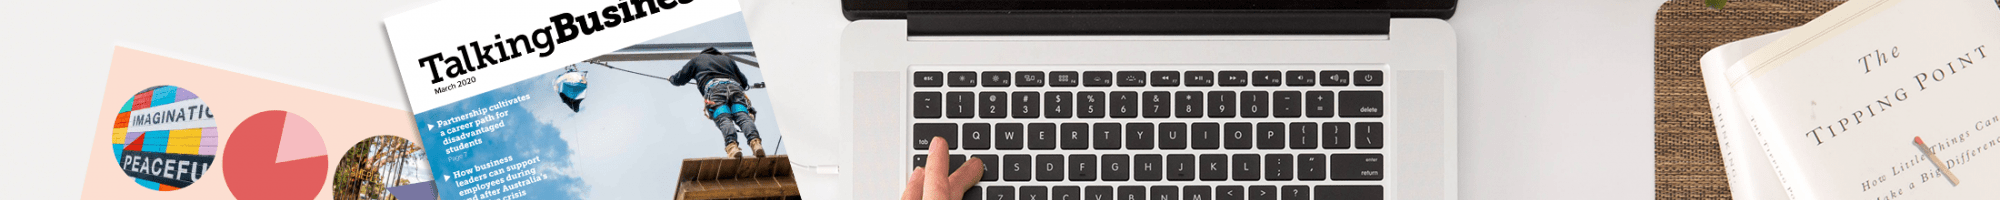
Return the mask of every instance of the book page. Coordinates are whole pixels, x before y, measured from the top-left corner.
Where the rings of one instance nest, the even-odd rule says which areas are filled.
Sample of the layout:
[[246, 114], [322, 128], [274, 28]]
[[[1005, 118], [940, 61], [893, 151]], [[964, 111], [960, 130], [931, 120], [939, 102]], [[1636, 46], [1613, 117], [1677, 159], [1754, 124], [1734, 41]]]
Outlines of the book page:
[[1740, 200], [1775, 199], [1786, 199], [1787, 197], [1767, 154], [1762, 148], [1765, 143], [1749, 128], [1749, 124], [1736, 101], [1734, 92], [1727, 86], [1727, 80], [1722, 71], [1757, 49], [1766, 46], [1790, 31], [1779, 31], [1730, 43], [1712, 49], [1701, 58], [1703, 77], [1709, 98], [1711, 113], [1730, 186], [1732, 198]]

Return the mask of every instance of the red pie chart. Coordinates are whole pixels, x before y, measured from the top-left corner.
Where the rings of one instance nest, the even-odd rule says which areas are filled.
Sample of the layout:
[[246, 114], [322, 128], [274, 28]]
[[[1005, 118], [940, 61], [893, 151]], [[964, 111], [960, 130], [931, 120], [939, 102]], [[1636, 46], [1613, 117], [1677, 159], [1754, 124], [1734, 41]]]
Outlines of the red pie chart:
[[238, 199], [269, 199], [278, 200], [313, 199], [324, 185], [327, 176], [328, 164], [325, 144], [315, 128], [303, 118], [290, 112], [273, 110], [262, 112], [251, 116], [237, 126], [230, 136], [222, 153], [222, 170], [232, 195]]

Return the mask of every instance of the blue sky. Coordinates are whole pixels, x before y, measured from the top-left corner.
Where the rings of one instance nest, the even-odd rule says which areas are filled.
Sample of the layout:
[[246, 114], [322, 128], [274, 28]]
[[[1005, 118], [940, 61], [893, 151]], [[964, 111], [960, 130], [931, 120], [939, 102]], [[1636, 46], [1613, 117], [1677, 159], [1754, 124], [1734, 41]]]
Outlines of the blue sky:
[[[530, 192], [529, 199], [650, 199], [671, 198], [682, 158], [723, 156], [722, 137], [712, 122], [701, 114], [701, 98], [693, 84], [676, 88], [667, 81], [615, 70], [592, 64], [577, 64], [580, 69], [588, 72], [589, 87], [580, 111], [572, 111], [560, 101], [551, 87], [554, 77], [566, 71], [559, 69], [417, 115], [417, 121], [423, 122], [450, 117], [477, 107], [525, 94], [532, 99], [506, 109], [512, 113], [503, 130], [483, 135], [487, 143], [454, 155], [444, 156], [444, 148], [431, 138], [423, 141], [433, 159], [434, 174], [447, 174], [450, 169], [463, 169], [484, 161], [512, 155], [518, 161], [540, 156], [544, 159], [535, 167], [551, 178], [524, 188]], [[739, 12], [648, 41], [644, 44], [744, 42], [749, 38]], [[771, 116], [765, 89], [747, 91], [757, 110], [765, 111], [756, 122], [770, 154], [783, 154], [777, 147], [780, 139], [776, 124], [777, 116]], [[663, 77], [673, 75], [686, 60], [659, 61], [610, 62], [612, 66]], [[447, 199], [453, 199], [458, 189], [450, 184], [451, 179], [440, 179], [439, 193]], [[751, 82], [764, 82], [759, 68], [739, 63]], [[424, 135], [436, 135], [428, 129]]]

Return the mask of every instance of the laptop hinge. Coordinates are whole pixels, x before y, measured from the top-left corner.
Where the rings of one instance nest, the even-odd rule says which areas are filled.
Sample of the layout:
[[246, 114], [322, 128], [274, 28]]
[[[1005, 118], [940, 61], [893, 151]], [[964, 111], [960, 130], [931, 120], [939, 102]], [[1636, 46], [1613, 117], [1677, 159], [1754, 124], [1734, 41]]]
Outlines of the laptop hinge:
[[1390, 13], [1354, 12], [1266, 12], [1137, 12], [1127, 13], [1109, 12], [1071, 13], [908, 13], [908, 36], [965, 36], [988, 35], [1310, 35], [1389, 34]]

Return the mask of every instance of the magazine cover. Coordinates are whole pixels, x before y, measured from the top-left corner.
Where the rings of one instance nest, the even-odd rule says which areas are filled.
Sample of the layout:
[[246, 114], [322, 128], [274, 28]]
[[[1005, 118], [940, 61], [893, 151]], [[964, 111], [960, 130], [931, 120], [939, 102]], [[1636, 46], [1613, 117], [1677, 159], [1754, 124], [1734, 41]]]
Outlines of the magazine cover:
[[[439, 198], [454, 200], [512, 199], [719, 198], [780, 198], [798, 195], [782, 145], [783, 138], [769, 107], [762, 72], [737, 2], [711, 0], [695, 1], [633, 1], [491, 2], [443, 1], [387, 19], [387, 24], [425, 154], [429, 159]], [[728, 191], [703, 185], [727, 185]]]

